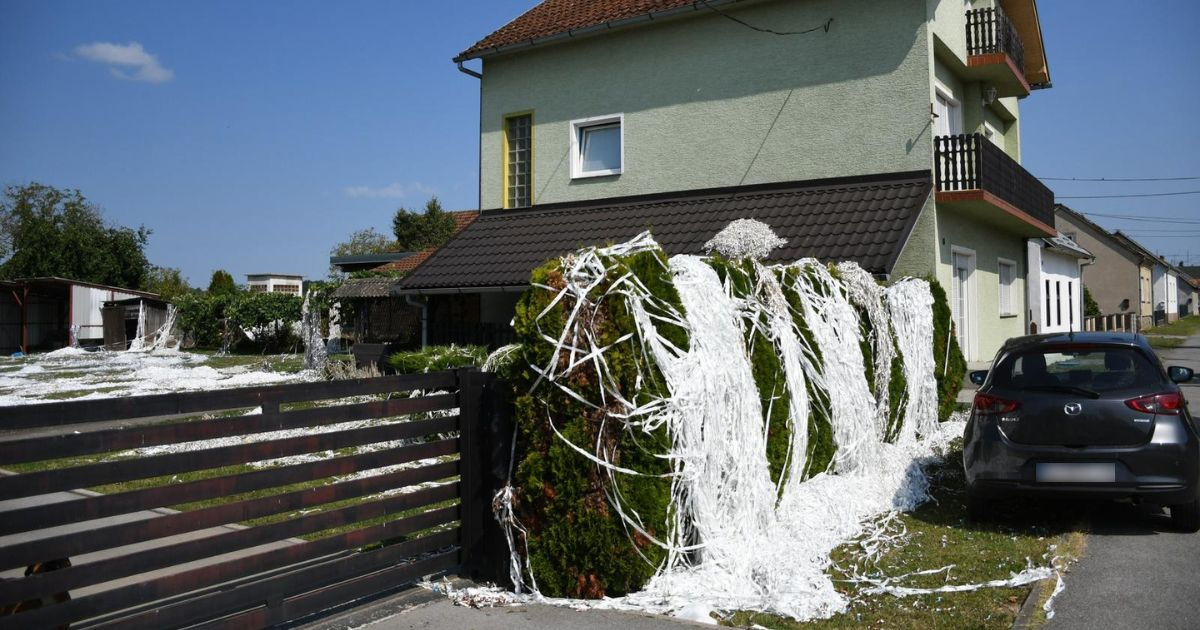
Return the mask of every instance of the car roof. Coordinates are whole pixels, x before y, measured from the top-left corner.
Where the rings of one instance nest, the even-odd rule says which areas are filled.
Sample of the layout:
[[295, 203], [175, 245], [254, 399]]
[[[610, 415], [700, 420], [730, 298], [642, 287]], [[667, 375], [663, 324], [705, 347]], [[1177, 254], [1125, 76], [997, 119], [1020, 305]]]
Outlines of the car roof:
[[1041, 346], [1088, 345], [1103, 345], [1137, 347], [1152, 353], [1152, 349], [1144, 336], [1136, 333], [1114, 332], [1073, 332], [1071, 333], [1050, 333], [1010, 338], [1002, 345], [1001, 352], [1007, 353], [1035, 348]]

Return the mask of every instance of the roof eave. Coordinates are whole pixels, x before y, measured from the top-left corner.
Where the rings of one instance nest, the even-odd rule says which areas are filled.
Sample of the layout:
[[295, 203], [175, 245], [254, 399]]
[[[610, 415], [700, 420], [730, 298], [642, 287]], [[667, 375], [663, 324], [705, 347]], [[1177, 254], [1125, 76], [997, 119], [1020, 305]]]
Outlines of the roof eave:
[[714, 0], [702, 1], [698, 0], [686, 5], [656, 12], [651, 12], [617, 20], [608, 21], [577, 29], [571, 29], [536, 38], [532, 38], [515, 43], [479, 49], [469, 48], [453, 58], [451, 62], [460, 63], [473, 59], [482, 59], [506, 53], [545, 45], [561, 41], [592, 35], [600, 32], [618, 29], [649, 22], [681, 16], [686, 13], [694, 13], [708, 8], [737, 3], [746, 0]]

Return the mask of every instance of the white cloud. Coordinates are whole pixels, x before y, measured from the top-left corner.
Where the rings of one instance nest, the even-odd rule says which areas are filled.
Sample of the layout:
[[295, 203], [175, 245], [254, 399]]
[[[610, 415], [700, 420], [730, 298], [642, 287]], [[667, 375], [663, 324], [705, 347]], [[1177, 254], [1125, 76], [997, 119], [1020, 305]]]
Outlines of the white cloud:
[[155, 55], [146, 52], [142, 45], [136, 41], [125, 44], [119, 44], [107, 42], [96, 42], [76, 47], [74, 51], [79, 58], [106, 64], [113, 75], [121, 79], [154, 83], [163, 83], [171, 80], [174, 75], [173, 71], [162, 66]]
[[352, 186], [344, 189], [345, 196], [352, 198], [404, 198], [414, 194], [425, 195], [431, 195], [435, 193], [433, 189], [420, 183], [394, 183], [376, 189], [368, 186]]

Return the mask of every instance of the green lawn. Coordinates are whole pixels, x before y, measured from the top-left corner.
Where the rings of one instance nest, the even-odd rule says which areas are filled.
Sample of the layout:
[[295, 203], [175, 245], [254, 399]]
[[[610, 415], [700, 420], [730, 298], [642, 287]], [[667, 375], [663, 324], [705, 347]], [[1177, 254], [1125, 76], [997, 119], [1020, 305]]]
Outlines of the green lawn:
[[923, 629], [934, 628], [1010, 628], [1032, 585], [1018, 588], [985, 588], [971, 592], [947, 593], [902, 597], [865, 594], [865, 586], [852, 581], [853, 575], [896, 576], [953, 565], [949, 572], [916, 576], [893, 583], [905, 587], [934, 588], [952, 584], [971, 584], [1007, 578], [1032, 564], [1045, 567], [1054, 556], [1079, 557], [1084, 540], [1078, 507], [1041, 503], [999, 504], [997, 521], [985, 524], [970, 523], [966, 518], [964, 477], [961, 465], [961, 449], [948, 454], [944, 463], [929, 469], [932, 499], [910, 514], [901, 514], [900, 521], [908, 531], [907, 542], [884, 552], [877, 560], [869, 561], [858, 543], [850, 543], [834, 551], [830, 574], [838, 588], [852, 601], [847, 611], [829, 619], [802, 623], [770, 615], [743, 612], [735, 615], [725, 625], [791, 629], [860, 628], [870, 627]]
[[1188, 337], [1189, 336], [1200, 334], [1200, 316], [1189, 316], [1180, 319], [1172, 323], [1159, 326], [1144, 330], [1142, 334], [1149, 335], [1172, 335]]

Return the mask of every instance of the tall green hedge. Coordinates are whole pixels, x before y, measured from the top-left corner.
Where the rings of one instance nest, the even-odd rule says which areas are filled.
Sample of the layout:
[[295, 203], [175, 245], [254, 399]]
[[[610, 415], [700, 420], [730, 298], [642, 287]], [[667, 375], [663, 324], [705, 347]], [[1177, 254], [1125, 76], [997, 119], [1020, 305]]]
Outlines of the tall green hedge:
[[[670, 495], [669, 462], [657, 455], [670, 451], [665, 426], [651, 433], [628, 431], [619, 422], [604, 422], [609, 409], [594, 409], [544, 383], [530, 393], [534, 375], [526, 369], [511, 379], [515, 386], [515, 416], [519, 431], [517, 462], [514, 476], [516, 516], [527, 530], [529, 561], [540, 591], [551, 596], [587, 597], [618, 596], [641, 588], [662, 562], [666, 552], [628, 527], [615, 512], [608, 498], [613, 494], [650, 535], [665, 540]], [[639, 404], [668, 393], [659, 371], [647, 361], [637, 339], [617, 342], [622, 335], [635, 329], [632, 317], [621, 300], [613, 296], [594, 311], [585, 313], [603, 345], [611, 345], [604, 359], [622, 394]], [[564, 318], [575, 303], [563, 299], [542, 319], [540, 332], [535, 321], [555, 296], [549, 291], [534, 288], [523, 295], [517, 306], [514, 327], [522, 345], [522, 358], [514, 364], [545, 366], [553, 359], [563, 365], [568, 356], [553, 357], [554, 350], [540, 335], [556, 336], [563, 330]], [[657, 297], [682, 312], [678, 296], [664, 267], [665, 261], [660, 252], [643, 252], [618, 260], [598, 293], [626, 273], [632, 273]], [[574, 444], [590, 450], [598, 443], [609, 453], [609, 460], [618, 466], [642, 472], [643, 476], [620, 474], [611, 477], [597, 465], [588, 461], [555, 436], [554, 428]], [[599, 401], [598, 375], [590, 363], [578, 367], [566, 380], [570, 387], [588, 400]], [[555, 260], [533, 271], [532, 283], [558, 289], [565, 286], [560, 264]], [[683, 328], [659, 323], [659, 334], [684, 349], [688, 340]]]
[[967, 366], [954, 334], [951, 310], [947, 300], [945, 291], [935, 279], [927, 278], [933, 298], [934, 336], [934, 353], [938, 398], [938, 417], [941, 422], [947, 420], [955, 409], [958, 392], [962, 389]]

